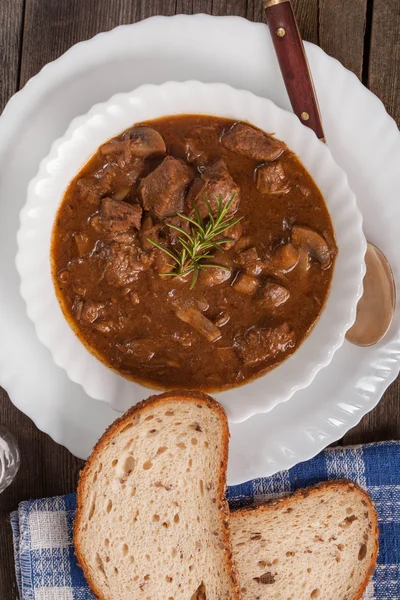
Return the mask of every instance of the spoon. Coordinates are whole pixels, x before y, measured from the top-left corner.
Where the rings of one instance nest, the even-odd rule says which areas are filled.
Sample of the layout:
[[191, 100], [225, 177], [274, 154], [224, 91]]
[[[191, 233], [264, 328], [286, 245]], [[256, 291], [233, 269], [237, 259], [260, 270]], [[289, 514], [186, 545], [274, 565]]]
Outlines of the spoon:
[[357, 306], [357, 314], [355, 323], [347, 332], [346, 339], [353, 344], [361, 346], [369, 346], [374, 344], [386, 334], [392, 322], [396, 300], [394, 278], [389, 263], [383, 253], [369, 241], [365, 255], [366, 273], [363, 282], [363, 294]]
[[[312, 129], [320, 140], [326, 142], [316, 93], [301, 37], [290, 0], [264, 0], [263, 4], [267, 21], [285, 85], [294, 112], [303, 124]], [[394, 315], [396, 296], [394, 277], [388, 261], [382, 252], [368, 241], [365, 257], [366, 272], [363, 282], [364, 287], [362, 296], [357, 307], [356, 321], [346, 334], [346, 339], [354, 345], [369, 346], [379, 342], [388, 331]]]

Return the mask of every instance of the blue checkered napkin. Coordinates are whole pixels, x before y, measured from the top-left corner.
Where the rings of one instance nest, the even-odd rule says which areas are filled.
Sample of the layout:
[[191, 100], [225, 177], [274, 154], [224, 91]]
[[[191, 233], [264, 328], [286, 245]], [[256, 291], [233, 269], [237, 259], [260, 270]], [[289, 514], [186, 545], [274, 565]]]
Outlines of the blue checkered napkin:
[[[358, 483], [370, 493], [378, 512], [380, 531], [380, 548], [377, 571], [366, 592], [364, 600], [400, 600], [400, 442], [387, 442], [354, 447], [327, 449], [312, 460], [300, 464], [288, 471], [281, 472], [271, 477], [254, 480], [238, 486], [229, 487], [228, 498], [232, 508], [263, 501], [275, 496], [328, 479], [347, 478]], [[14, 544], [16, 574], [21, 600], [93, 600], [82, 573], [76, 563], [72, 542], [72, 527], [75, 511], [75, 494], [62, 497], [22, 502], [11, 516]]]

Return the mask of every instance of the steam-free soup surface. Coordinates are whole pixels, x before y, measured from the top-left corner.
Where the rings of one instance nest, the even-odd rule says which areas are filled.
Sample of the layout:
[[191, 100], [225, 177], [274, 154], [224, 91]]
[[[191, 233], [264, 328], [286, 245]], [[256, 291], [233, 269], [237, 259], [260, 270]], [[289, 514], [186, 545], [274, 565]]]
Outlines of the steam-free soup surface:
[[[194, 388], [212, 390], [238, 385], [275, 367], [297, 349], [320, 314], [330, 288], [336, 249], [331, 221], [323, 199], [311, 177], [294, 154], [282, 142], [249, 125], [211, 116], [184, 115], [168, 117], [132, 127], [101, 147], [68, 187], [54, 226], [52, 252], [54, 282], [64, 314], [83, 343], [107, 365], [127, 377], [159, 388]], [[203, 240], [207, 226], [210, 246], [205, 248], [195, 243]], [[218, 235], [218, 218], [223, 231]]]

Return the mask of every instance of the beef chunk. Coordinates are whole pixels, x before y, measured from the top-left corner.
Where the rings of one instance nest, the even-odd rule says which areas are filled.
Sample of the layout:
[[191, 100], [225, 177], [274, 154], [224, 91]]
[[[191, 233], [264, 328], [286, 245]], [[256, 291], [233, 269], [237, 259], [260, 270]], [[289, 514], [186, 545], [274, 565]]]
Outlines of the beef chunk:
[[102, 200], [99, 214], [96, 218], [92, 218], [92, 226], [98, 230], [111, 236], [134, 229], [139, 230], [141, 225], [142, 209], [138, 204], [132, 205], [125, 202], [114, 200], [110, 198], [106, 198]]
[[141, 159], [135, 159], [135, 161], [127, 167], [123, 164], [110, 163], [96, 171], [93, 176], [88, 176], [80, 178], [76, 183], [76, 189], [79, 195], [80, 200], [86, 203], [93, 204], [97, 204], [103, 198], [109, 196], [116, 200], [124, 200], [131, 192], [132, 186], [138, 179], [143, 169], [144, 161]]
[[189, 208], [193, 211], [196, 205], [202, 218], [206, 218], [209, 213], [207, 202], [210, 205], [213, 216], [217, 215], [218, 205], [217, 198], [222, 198], [223, 203], [226, 204], [234, 197], [229, 213], [233, 214], [237, 210], [240, 200], [240, 189], [231, 176], [223, 159], [219, 159], [211, 165], [205, 168], [200, 178], [195, 181], [188, 195], [188, 202]]
[[254, 367], [294, 347], [296, 339], [295, 334], [290, 328], [287, 323], [283, 323], [277, 327], [259, 328], [255, 326], [250, 328], [243, 334], [238, 334], [235, 338], [235, 349], [238, 356], [247, 367]]
[[139, 125], [134, 127], [126, 132], [120, 140], [113, 140], [102, 145], [100, 148], [101, 153], [109, 157], [114, 157], [119, 158], [122, 156], [126, 163], [130, 162], [132, 157], [147, 158], [151, 156], [163, 155], [166, 151], [165, 143], [161, 135], [152, 127]]
[[117, 288], [126, 286], [137, 280], [139, 273], [147, 270], [150, 268], [152, 260], [148, 254], [142, 251], [136, 243], [128, 243], [114, 242], [105, 249], [104, 256], [106, 263], [106, 267], [104, 273], [104, 278], [109, 285]]
[[93, 325], [97, 320], [102, 318], [105, 314], [105, 307], [103, 303], [94, 301], [88, 299], [86, 300], [78, 296], [76, 296], [72, 307], [72, 311], [76, 318], [80, 322], [84, 325], [89, 326]]
[[167, 156], [160, 165], [145, 178], [141, 182], [139, 190], [142, 198], [143, 206], [146, 210], [151, 211], [160, 219], [175, 215], [183, 210], [185, 192], [188, 185], [193, 179], [193, 174], [191, 168], [182, 161], [169, 156]]
[[83, 322], [86, 324], [92, 324], [98, 319], [104, 316], [104, 304], [102, 303], [89, 300], [86, 300], [82, 311], [81, 320]]
[[95, 178], [97, 181], [103, 192], [102, 197], [109, 195], [116, 199], [122, 200], [127, 196], [130, 191], [131, 187], [138, 179], [143, 169], [144, 161], [141, 159], [136, 159], [127, 167], [124, 163], [120, 165], [112, 162], [107, 164], [95, 173]]
[[184, 150], [187, 161], [195, 165], [200, 167], [210, 162], [215, 154], [212, 149], [217, 149], [218, 147], [219, 139], [216, 127], [214, 125], [206, 126], [204, 125], [200, 127], [195, 127], [190, 131], [189, 135], [185, 140], [185, 145]]
[[268, 281], [265, 285], [263, 291], [263, 297], [262, 304], [264, 307], [269, 309], [276, 308], [283, 304], [289, 299], [290, 295], [289, 290], [285, 287], [277, 283], [272, 281]]
[[238, 122], [231, 129], [222, 136], [221, 142], [224, 147], [236, 153], [258, 161], [272, 161], [279, 157], [285, 149], [284, 143], [277, 140], [271, 136], [246, 124]]
[[93, 177], [84, 177], [77, 180], [76, 184], [76, 188], [80, 201], [87, 204], [91, 204], [96, 205], [104, 194], [103, 188], [97, 179]]
[[291, 189], [282, 165], [280, 162], [270, 164], [261, 166], [257, 171], [257, 188], [261, 193], [270, 194], [282, 194], [287, 193]]

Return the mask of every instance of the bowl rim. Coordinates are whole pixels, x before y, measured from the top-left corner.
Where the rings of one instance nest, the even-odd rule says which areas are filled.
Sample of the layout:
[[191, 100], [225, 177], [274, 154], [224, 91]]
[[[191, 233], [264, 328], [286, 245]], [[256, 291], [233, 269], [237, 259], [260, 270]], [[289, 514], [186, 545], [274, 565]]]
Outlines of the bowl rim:
[[[336, 350], [343, 344], [345, 333], [355, 320], [357, 302], [362, 293], [362, 281], [365, 271], [364, 258], [366, 242], [362, 229], [362, 218], [344, 172], [334, 160], [328, 147], [317, 139], [313, 132], [302, 125], [295, 115], [280, 108], [268, 99], [259, 97], [246, 90], [238, 90], [222, 83], [202, 83], [197, 81], [175, 82], [171, 81], [159, 85], [147, 84], [127, 93], [115, 94], [107, 101], [93, 106], [87, 113], [72, 120], [65, 134], [54, 142], [49, 153], [41, 162], [38, 173], [29, 183], [26, 203], [20, 213], [20, 226], [17, 236], [18, 251], [15, 263], [21, 279], [20, 292], [25, 301], [28, 316], [33, 321], [39, 340], [49, 349], [56, 364], [64, 369], [71, 380], [81, 385], [89, 396], [109, 403], [115, 410], [126, 410], [128, 397], [130, 404], [140, 401], [149, 388], [128, 380], [107, 367], [81, 342], [64, 316], [53, 286], [50, 259], [50, 245], [44, 243], [42, 227], [45, 220], [48, 234], [49, 217], [51, 213], [50, 242], [54, 218], [69, 183], [102, 143], [137, 122], [175, 114], [207, 114], [245, 120], [264, 130], [269, 130], [254, 120], [254, 115], [261, 115], [260, 120], [273, 120], [278, 138], [283, 139], [298, 156], [322, 191], [338, 238], [337, 222], [344, 228], [346, 235], [342, 235], [328, 297], [323, 310], [307, 337], [291, 356], [267, 373], [247, 383], [216, 394], [225, 407], [231, 422], [241, 422], [255, 414], [271, 410], [275, 405], [291, 398], [295, 392], [308, 386], [320, 370], [330, 363]], [[310, 351], [312, 342], [323, 335], [322, 327], [329, 329], [318, 352], [313, 351], [311, 359], [306, 360], [306, 351]], [[326, 196], [320, 186], [324, 180], [335, 191]], [[337, 217], [332, 217], [333, 197], [340, 206]], [[153, 116], [133, 118], [140, 110], [149, 111]], [[270, 384], [267, 394], [260, 384], [267, 376]], [[32, 265], [40, 272], [39, 283], [32, 275]], [[344, 262], [342, 247], [353, 250]], [[173, 109], [182, 106], [197, 106], [196, 110]], [[346, 276], [340, 290], [338, 275]], [[337, 319], [339, 324], [336, 330], [331, 326]], [[63, 349], [59, 339], [68, 342]], [[35, 243], [35, 252], [32, 252], [32, 239]], [[130, 393], [120, 388], [131, 387]], [[253, 116], [246, 119], [244, 111]], [[333, 306], [332, 294], [338, 305]]]

